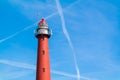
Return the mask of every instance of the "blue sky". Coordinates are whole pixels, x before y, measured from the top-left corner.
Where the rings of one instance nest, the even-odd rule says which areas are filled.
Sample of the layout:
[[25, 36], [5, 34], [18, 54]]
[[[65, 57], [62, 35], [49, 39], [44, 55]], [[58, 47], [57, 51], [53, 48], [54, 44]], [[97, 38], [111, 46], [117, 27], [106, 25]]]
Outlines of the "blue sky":
[[[119, 0], [58, 0], [2, 0], [0, 2], [0, 80], [35, 80], [36, 71], [35, 70], [37, 51], [37, 40], [34, 36], [34, 31], [37, 27], [37, 23], [43, 16], [48, 23], [49, 27], [53, 32], [53, 34], [49, 40], [50, 64], [51, 62], [51, 80], [77, 80], [78, 73], [80, 76], [80, 80], [120, 80], [120, 48], [119, 50], [120, 44], [120, 27], [119, 23], [120, 17], [120, 10]], [[78, 69], [79, 67], [79, 72], [76, 71], [76, 65]]]

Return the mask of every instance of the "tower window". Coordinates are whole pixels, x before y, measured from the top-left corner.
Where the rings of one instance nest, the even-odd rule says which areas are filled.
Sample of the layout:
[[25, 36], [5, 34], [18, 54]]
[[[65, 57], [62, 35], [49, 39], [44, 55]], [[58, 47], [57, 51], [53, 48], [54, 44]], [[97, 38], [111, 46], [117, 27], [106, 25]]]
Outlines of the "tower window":
[[45, 72], [45, 68], [42, 68], [42, 72]]
[[43, 49], [42, 51], [42, 55], [45, 55], [45, 51]]

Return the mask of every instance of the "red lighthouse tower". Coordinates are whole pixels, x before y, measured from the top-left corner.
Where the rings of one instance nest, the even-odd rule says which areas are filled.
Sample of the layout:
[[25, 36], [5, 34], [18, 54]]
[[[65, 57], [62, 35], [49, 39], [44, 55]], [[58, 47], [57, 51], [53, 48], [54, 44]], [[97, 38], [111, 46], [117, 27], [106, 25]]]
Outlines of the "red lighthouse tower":
[[36, 80], [50, 80], [50, 66], [49, 55], [48, 42], [48, 38], [50, 38], [51, 34], [51, 30], [48, 29], [48, 25], [44, 19], [42, 19], [38, 24], [38, 28], [36, 30], [35, 35], [38, 39], [38, 45], [37, 60], [37, 67], [36, 76]]

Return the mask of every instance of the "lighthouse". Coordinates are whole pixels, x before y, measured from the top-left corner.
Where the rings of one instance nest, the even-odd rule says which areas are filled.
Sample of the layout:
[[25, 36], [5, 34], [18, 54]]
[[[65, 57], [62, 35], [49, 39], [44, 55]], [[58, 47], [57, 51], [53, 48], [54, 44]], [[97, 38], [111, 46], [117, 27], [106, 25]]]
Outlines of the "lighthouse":
[[48, 26], [47, 22], [43, 19], [38, 23], [38, 27], [35, 32], [35, 36], [38, 40], [38, 44], [37, 55], [37, 60], [36, 75], [36, 80], [50, 80], [50, 63], [49, 54], [48, 39], [49, 39], [51, 35], [51, 31], [48, 27]]

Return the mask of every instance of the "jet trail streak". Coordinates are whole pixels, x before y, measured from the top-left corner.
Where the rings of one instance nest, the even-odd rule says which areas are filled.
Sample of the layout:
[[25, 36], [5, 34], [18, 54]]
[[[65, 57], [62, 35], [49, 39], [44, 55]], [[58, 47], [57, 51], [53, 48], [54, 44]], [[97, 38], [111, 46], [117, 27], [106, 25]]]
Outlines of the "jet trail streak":
[[[36, 69], [35, 65], [27, 64], [28, 63], [16, 62], [4, 59], [0, 59], [0, 63], [3, 64], [4, 64], [16, 67], [21, 68], [27, 69], [36, 70]], [[63, 76], [73, 78], [77, 78], [77, 76], [73, 74], [70, 74], [68, 73], [55, 70], [51, 70], [51, 73]], [[90, 80], [90, 79], [83, 76], [81, 76], [81, 78], [86, 80]]]
[[75, 64], [75, 66], [77, 73], [78, 80], [80, 80], [80, 73], [77, 62], [75, 53], [74, 48], [72, 44], [71, 40], [69, 36], [69, 33], [67, 31], [65, 22], [64, 17], [63, 11], [61, 6], [59, 0], [55, 0], [56, 2], [57, 7], [59, 15], [60, 15], [62, 26], [63, 32], [65, 36], [68, 41], [69, 45], [72, 50], [73, 55]]
[[[26, 27], [19, 31], [18, 31], [11, 35], [7, 37], [0, 40], [0, 44], [1, 43], [14, 37], [22, 32], [31, 28], [35, 26], [35, 24], [36, 26], [39, 21], [38, 21], [33, 24]], [[47, 16], [47, 17], [44, 18], [47, 19], [48, 19], [52, 17], [57, 14], [59, 13], [57, 12], [53, 13], [52, 14]], [[65, 11], [66, 9], [71, 7], [77, 3], [77, 0], [76, 2], [71, 4], [64, 9]], [[80, 0], [78, 0], [78, 1], [79, 1]]]
[[0, 40], [0, 44], [1, 43], [11, 38], [12, 38], [20, 33], [33, 27], [37, 24], [35, 23], [31, 25], [26, 27], [23, 29], [19, 31], [18, 31], [15, 33], [5, 38]]

